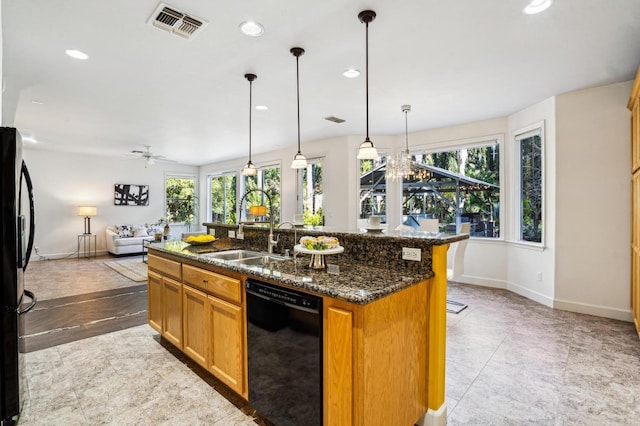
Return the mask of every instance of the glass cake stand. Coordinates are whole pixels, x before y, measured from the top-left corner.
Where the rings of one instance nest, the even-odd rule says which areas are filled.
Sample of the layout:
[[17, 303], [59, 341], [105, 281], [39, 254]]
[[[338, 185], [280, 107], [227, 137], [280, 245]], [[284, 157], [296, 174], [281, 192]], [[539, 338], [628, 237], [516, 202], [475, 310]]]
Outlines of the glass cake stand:
[[315, 269], [326, 269], [325, 256], [327, 255], [338, 254], [344, 252], [344, 247], [340, 246], [335, 247], [330, 249], [320, 250], [311, 250], [300, 244], [294, 246], [294, 251], [299, 253], [310, 254], [311, 258], [309, 265], [310, 268]]

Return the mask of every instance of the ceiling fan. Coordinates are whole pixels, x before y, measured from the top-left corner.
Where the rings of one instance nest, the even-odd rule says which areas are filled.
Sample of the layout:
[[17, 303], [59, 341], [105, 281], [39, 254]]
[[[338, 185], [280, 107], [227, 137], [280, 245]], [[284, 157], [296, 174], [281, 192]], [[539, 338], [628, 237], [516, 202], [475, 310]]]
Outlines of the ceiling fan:
[[166, 157], [162, 155], [155, 155], [151, 153], [152, 147], [149, 145], [144, 145], [145, 149], [144, 151], [138, 150], [132, 150], [130, 154], [135, 154], [139, 158], [145, 160], [145, 168], [156, 163], [156, 161], [161, 162], [170, 162], [172, 163], [176, 161], [166, 159]]

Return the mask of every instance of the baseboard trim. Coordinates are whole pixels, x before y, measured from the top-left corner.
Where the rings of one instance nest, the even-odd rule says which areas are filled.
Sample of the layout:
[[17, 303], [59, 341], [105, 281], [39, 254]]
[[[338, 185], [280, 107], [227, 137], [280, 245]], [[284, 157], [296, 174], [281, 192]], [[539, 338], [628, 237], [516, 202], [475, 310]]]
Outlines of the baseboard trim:
[[513, 283], [507, 282], [507, 289], [515, 293], [527, 298], [535, 301], [548, 307], [553, 308], [554, 306], [554, 300], [553, 298], [538, 292], [534, 291], [522, 286]]
[[463, 274], [463, 275], [454, 278], [451, 281], [458, 283], [475, 285], [494, 288], [505, 289], [507, 288], [505, 281], [500, 280], [477, 277]]
[[609, 318], [629, 322], [633, 322], [632, 312], [628, 309], [621, 309], [603, 306], [557, 299], [556, 298], [552, 307], [559, 309], [579, 313]]
[[428, 409], [427, 413], [424, 414], [416, 423], [417, 426], [446, 426], [447, 422], [447, 410], [446, 403], [443, 403], [441, 407], [437, 410]]
[[555, 299], [517, 284], [500, 280], [490, 279], [466, 275], [462, 275], [451, 281], [458, 283], [476, 285], [494, 288], [505, 289], [551, 308], [590, 315], [614, 319], [629, 322], [633, 322], [631, 311], [629, 310], [614, 308], [559, 299]]

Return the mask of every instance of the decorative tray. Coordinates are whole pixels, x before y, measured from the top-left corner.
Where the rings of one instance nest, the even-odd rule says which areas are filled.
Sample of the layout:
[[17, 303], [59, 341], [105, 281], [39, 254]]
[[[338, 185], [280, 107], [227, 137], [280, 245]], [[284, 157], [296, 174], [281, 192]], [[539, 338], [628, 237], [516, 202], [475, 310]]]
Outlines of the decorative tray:
[[190, 245], [196, 246], [200, 246], [209, 245], [216, 241], [216, 240], [202, 242], [196, 241], [187, 241], [186, 239], [182, 239], [182, 241]]

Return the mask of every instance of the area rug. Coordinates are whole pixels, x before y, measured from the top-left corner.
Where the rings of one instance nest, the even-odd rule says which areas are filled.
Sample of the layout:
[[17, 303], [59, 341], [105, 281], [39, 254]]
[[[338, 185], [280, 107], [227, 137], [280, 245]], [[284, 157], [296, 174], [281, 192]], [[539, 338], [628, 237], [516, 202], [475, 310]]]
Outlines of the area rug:
[[104, 264], [124, 276], [136, 282], [147, 281], [147, 264], [142, 262], [140, 258], [132, 259], [113, 261], [105, 261]]

